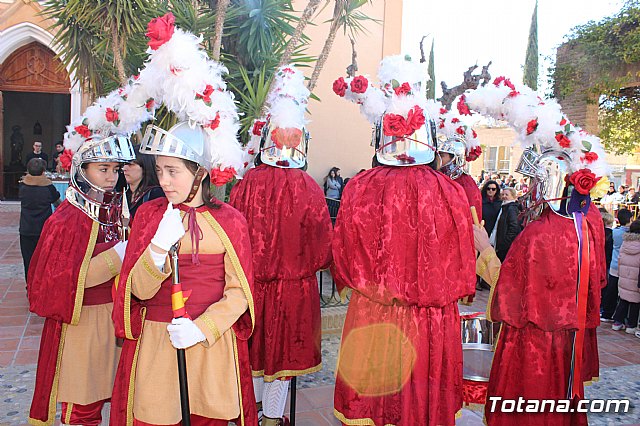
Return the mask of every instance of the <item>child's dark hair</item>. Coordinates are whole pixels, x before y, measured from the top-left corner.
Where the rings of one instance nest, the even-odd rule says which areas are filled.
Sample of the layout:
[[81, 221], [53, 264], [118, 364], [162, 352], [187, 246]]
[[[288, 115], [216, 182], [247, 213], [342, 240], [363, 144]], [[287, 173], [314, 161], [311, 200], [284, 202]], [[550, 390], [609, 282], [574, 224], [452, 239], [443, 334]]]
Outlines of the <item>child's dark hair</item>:
[[46, 169], [46, 163], [43, 159], [39, 158], [33, 158], [28, 162], [27, 167], [27, 173], [33, 176], [41, 176], [44, 172]]
[[633, 221], [630, 226], [629, 232], [634, 233], [640, 233], [640, 219], [636, 219], [638, 220]]

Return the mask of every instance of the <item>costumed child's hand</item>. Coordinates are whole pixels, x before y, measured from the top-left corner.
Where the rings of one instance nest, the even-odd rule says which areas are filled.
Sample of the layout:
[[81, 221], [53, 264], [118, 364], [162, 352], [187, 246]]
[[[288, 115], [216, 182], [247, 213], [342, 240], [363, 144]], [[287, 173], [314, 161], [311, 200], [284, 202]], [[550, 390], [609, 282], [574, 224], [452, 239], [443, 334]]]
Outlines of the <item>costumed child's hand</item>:
[[170, 202], [158, 226], [158, 228], [154, 236], [151, 241], [151, 243], [166, 252], [184, 236], [185, 232], [179, 209], [174, 209]]
[[483, 225], [473, 224], [474, 242], [475, 248], [478, 252], [482, 253], [483, 250], [490, 246], [489, 237]]
[[177, 349], [185, 349], [205, 340], [207, 338], [198, 327], [191, 319], [185, 318], [175, 318], [167, 327], [172, 345]]

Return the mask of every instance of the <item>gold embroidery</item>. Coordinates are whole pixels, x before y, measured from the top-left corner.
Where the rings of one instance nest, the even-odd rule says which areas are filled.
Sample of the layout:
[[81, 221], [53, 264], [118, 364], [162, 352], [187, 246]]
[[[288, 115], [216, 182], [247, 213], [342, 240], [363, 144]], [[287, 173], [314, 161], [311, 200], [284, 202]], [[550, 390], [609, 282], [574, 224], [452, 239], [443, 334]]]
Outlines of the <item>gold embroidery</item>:
[[205, 314], [201, 314], [203, 315], [200, 315], [199, 319], [203, 319], [202, 320], [212, 333], [214, 336], [215, 341], [217, 341], [221, 336], [220, 332], [214, 321], [208, 316]]
[[148, 256], [150, 256], [150, 254], [146, 254], [146, 249], [145, 251], [139, 261], [141, 261], [142, 265], [146, 272], [150, 274], [153, 278], [159, 280], [164, 281], [165, 277], [161, 274], [159, 270], [155, 264], [153, 264], [153, 266], [149, 264], [148, 260]]
[[125, 337], [131, 340], [135, 340], [132, 334], [131, 325], [130, 313], [131, 305], [131, 294], [132, 276], [130, 271], [125, 285], [124, 302], [124, 319]]
[[277, 372], [272, 375], [264, 375], [264, 370], [258, 371], [252, 371], [252, 377], [263, 377], [265, 382], [272, 382], [278, 379], [285, 377], [300, 376], [317, 372], [322, 369], [322, 363], [321, 363], [313, 367], [303, 370], [282, 370]]
[[100, 254], [104, 257], [104, 258], [111, 276], [117, 276], [119, 272], [118, 268], [116, 268], [114, 263], [109, 254], [109, 251], [105, 251], [105, 252]]
[[231, 329], [232, 333], [232, 337], [234, 353], [236, 372], [237, 383], [239, 396], [240, 410], [240, 426], [244, 426], [245, 424], [244, 416], [243, 403], [242, 389], [240, 375], [240, 369], [236, 337], [235, 332]]
[[67, 406], [66, 414], [64, 423], [68, 425], [72, 424], [71, 423], [71, 414], [73, 407], [73, 403], [68, 403]]
[[81, 312], [85, 287], [86, 276], [95, 246], [98, 234], [99, 226], [99, 222], [93, 221], [88, 244], [81, 266], [79, 274], [73, 312], [71, 321], [71, 325], [77, 325], [79, 321]]
[[236, 252], [228, 236], [222, 227], [208, 211], [203, 212], [203, 216], [221, 240], [230, 258], [232, 264], [238, 277], [246, 299], [248, 303], [252, 324], [252, 330], [255, 323], [254, 302], [247, 279]]
[[[348, 419], [340, 412], [334, 408], [334, 415], [343, 423], [347, 425], [362, 426], [375, 426], [375, 422], [369, 418], [352, 419]], [[396, 426], [393, 424], [385, 424], [385, 426]]]
[[60, 367], [66, 332], [68, 325], [63, 323], [62, 326], [61, 334], [57, 357], [52, 390], [49, 397], [49, 408], [47, 420], [43, 422], [37, 419], [29, 418], [28, 419], [29, 424], [36, 426], [49, 426], [53, 424], [55, 420], [56, 412], [57, 395], [58, 389]]

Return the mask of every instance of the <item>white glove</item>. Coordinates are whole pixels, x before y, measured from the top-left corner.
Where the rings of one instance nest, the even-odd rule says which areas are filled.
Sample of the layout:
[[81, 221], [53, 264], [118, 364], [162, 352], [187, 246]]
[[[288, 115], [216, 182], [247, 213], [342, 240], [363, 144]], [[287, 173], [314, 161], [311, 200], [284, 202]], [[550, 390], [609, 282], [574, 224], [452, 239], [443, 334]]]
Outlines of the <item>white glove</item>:
[[205, 340], [206, 337], [194, 322], [187, 318], [175, 318], [167, 327], [172, 345], [177, 349], [185, 349]]
[[154, 236], [150, 242], [163, 250], [167, 251], [184, 236], [185, 232], [179, 209], [173, 209], [172, 203], [169, 203], [167, 208], [158, 226], [158, 228]]
[[152, 249], [150, 249], [150, 254], [153, 261], [159, 271], [164, 272], [164, 266], [166, 262], [167, 254], [168, 253], [158, 253]]
[[113, 246], [113, 248], [119, 257], [122, 263], [125, 254], [128, 241], [120, 241]]

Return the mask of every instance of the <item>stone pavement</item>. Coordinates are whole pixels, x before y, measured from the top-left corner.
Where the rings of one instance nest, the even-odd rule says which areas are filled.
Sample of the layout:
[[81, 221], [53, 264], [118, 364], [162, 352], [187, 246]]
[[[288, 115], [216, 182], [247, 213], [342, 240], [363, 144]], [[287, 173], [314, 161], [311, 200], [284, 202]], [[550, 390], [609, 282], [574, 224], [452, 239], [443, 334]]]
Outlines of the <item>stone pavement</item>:
[[[19, 205], [0, 202], [0, 390], [0, 425], [25, 425], [33, 390], [38, 349], [43, 320], [28, 312], [17, 228], [19, 213]], [[596, 399], [629, 398], [632, 406], [630, 412], [618, 414], [592, 414], [589, 418], [591, 425], [640, 425], [640, 410], [636, 408], [640, 400], [640, 340], [625, 333], [612, 331], [609, 324], [604, 324], [598, 329], [601, 380], [587, 389], [587, 398]], [[323, 307], [323, 321], [322, 351], [324, 368], [319, 372], [299, 379], [297, 398], [297, 426], [309, 426], [341, 425], [333, 415], [333, 388], [336, 360], [340, 342], [340, 332], [346, 310], [345, 306]], [[456, 421], [457, 425], [482, 425], [482, 415], [478, 412], [464, 409], [462, 417]], [[460, 308], [469, 311], [484, 311], [489, 292], [483, 291], [478, 293], [473, 306]], [[323, 295], [330, 295], [330, 284], [324, 276]]]

